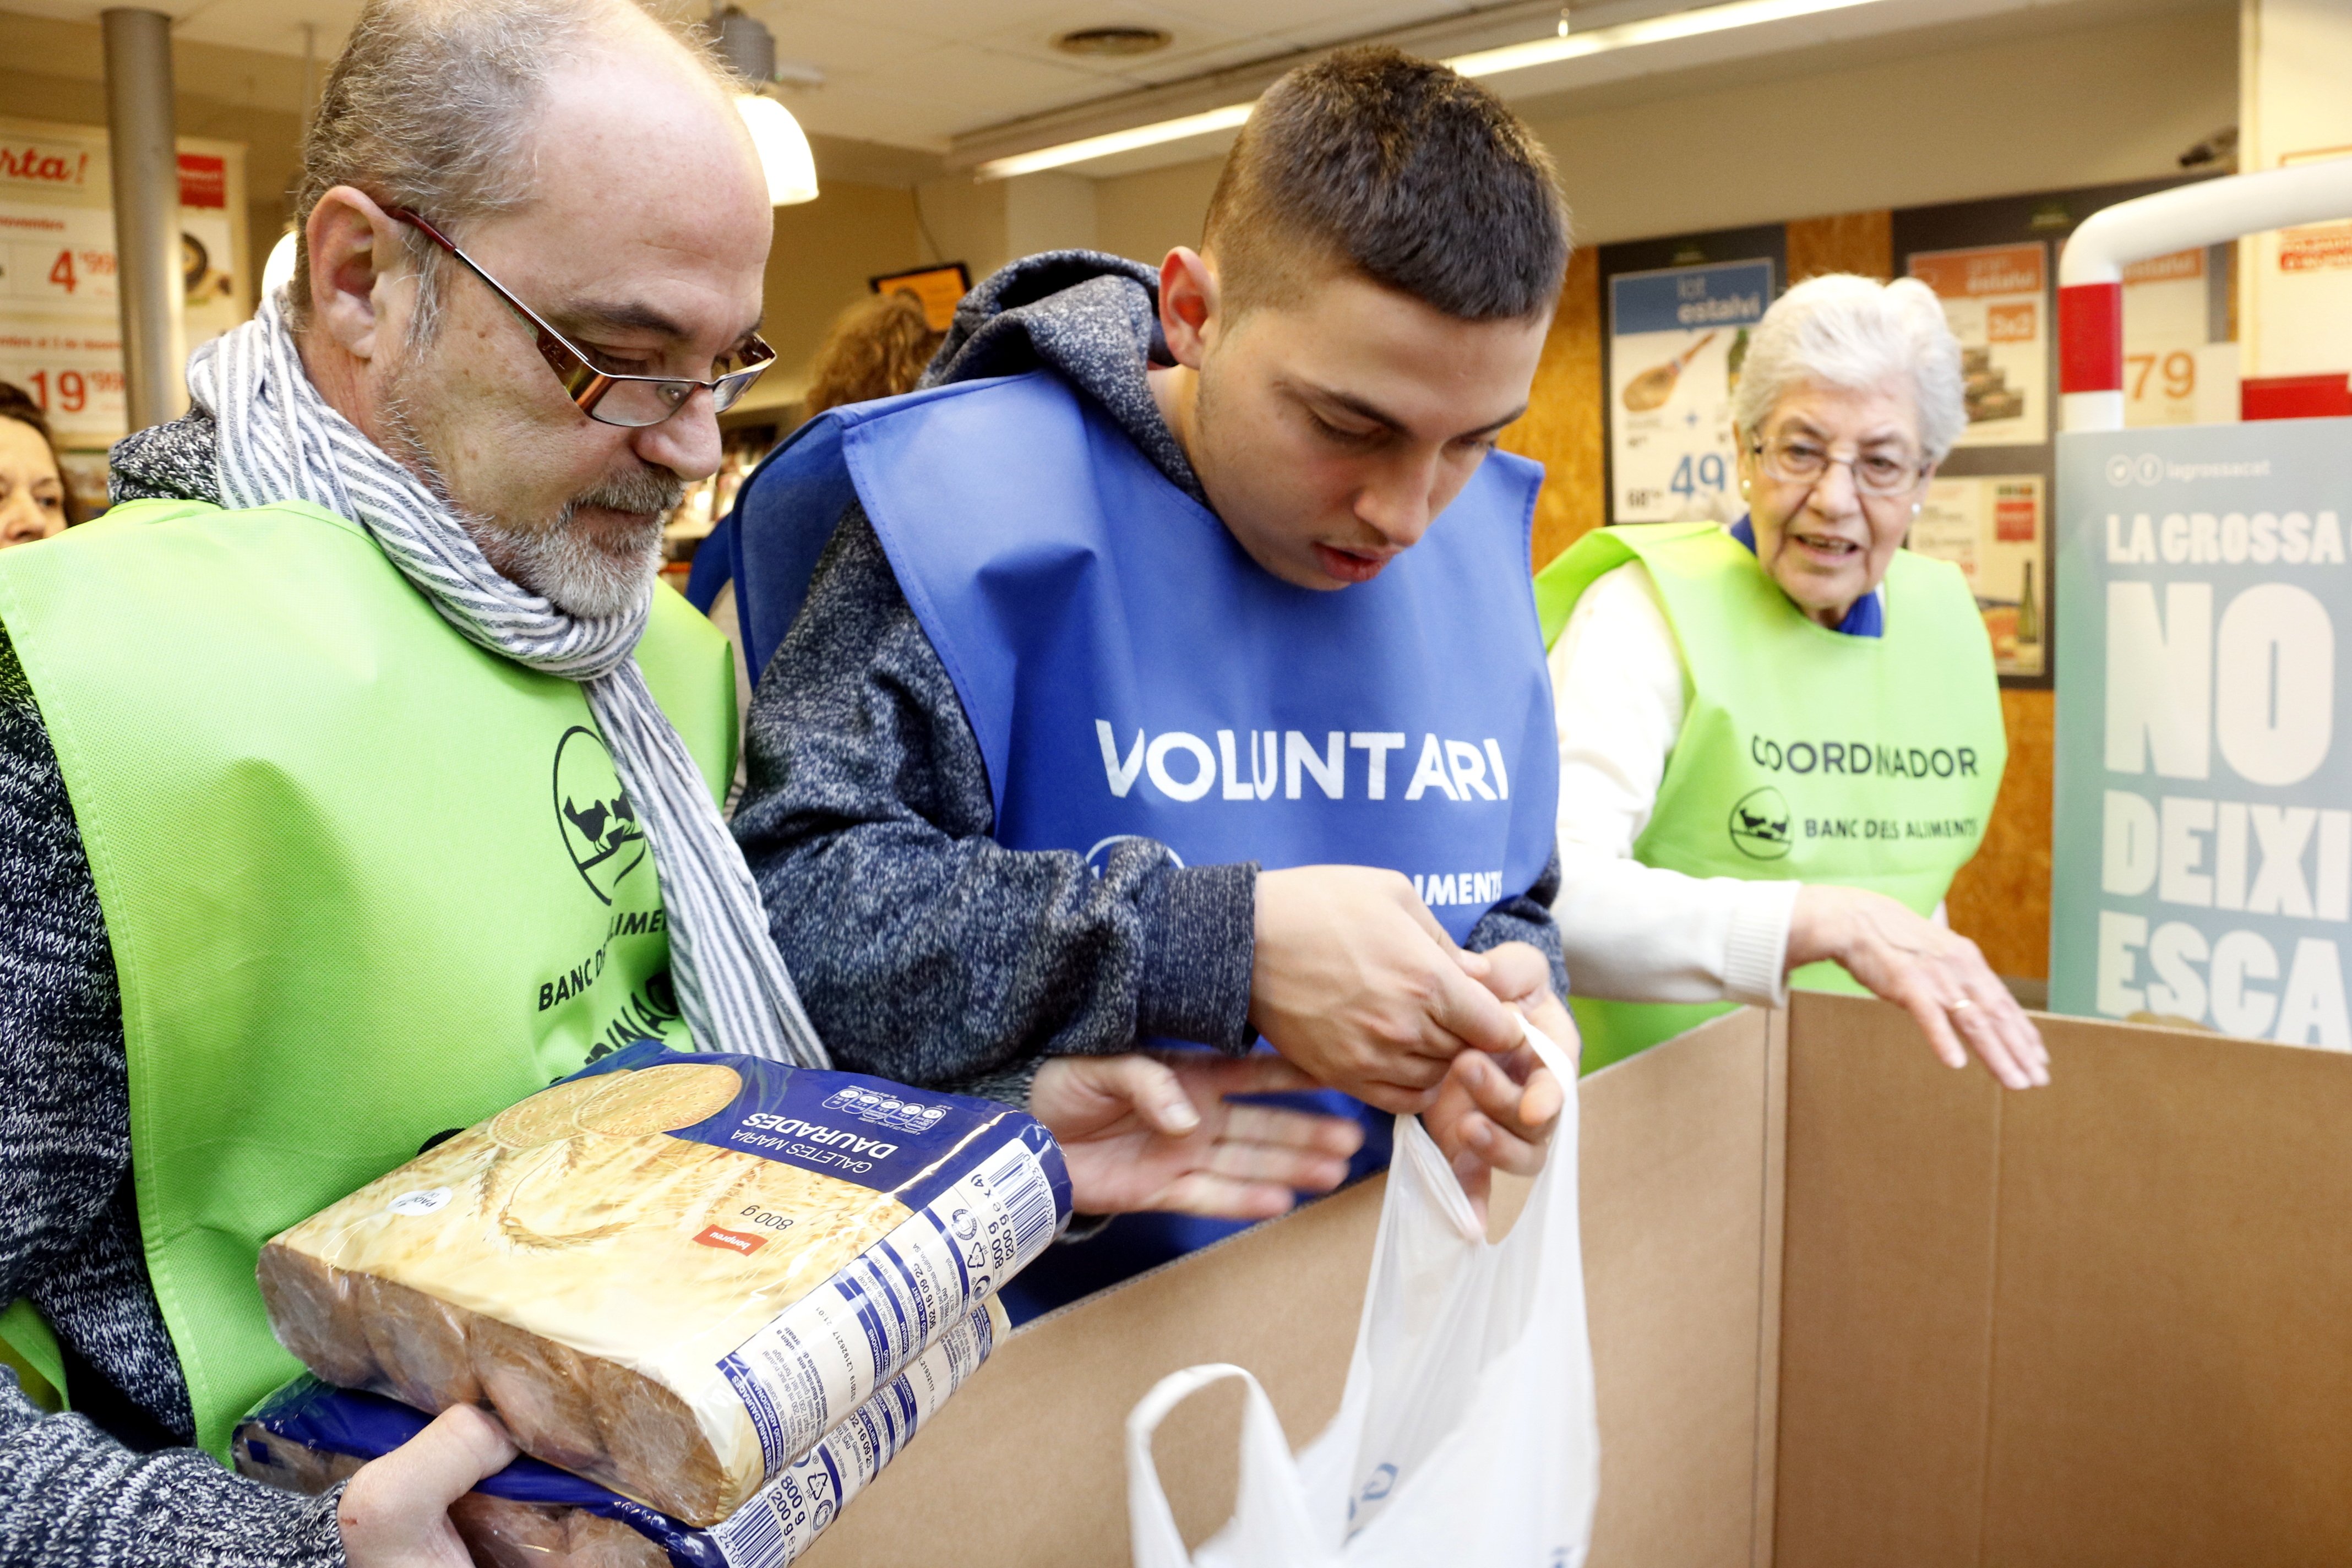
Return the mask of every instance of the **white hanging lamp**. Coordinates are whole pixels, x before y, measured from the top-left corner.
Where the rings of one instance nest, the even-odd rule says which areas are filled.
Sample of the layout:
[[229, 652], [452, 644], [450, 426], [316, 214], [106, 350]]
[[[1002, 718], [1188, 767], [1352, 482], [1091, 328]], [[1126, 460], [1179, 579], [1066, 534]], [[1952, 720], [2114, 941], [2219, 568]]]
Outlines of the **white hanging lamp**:
[[814, 199], [819, 193], [812, 150], [803, 131], [788, 110], [767, 93], [778, 75], [773, 35], [765, 25], [732, 5], [715, 8], [707, 25], [717, 50], [748, 90], [735, 100], [761, 161], [772, 205], [796, 205]]
[[292, 280], [296, 270], [298, 245], [295, 231], [289, 230], [280, 236], [265, 260], [260, 278], [260, 299], [267, 300]]
[[750, 132], [762, 165], [772, 206], [794, 205], [814, 200], [820, 192], [810, 142], [797, 121], [781, 102], [761, 94], [746, 94], [735, 101]]

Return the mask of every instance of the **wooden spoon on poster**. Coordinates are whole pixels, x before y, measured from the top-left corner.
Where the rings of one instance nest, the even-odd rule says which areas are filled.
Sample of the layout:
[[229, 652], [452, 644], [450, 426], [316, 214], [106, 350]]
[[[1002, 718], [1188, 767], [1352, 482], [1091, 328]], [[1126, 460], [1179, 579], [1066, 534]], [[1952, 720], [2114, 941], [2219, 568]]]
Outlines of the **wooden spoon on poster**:
[[1690, 362], [1718, 333], [1711, 329], [1678, 357], [1643, 372], [1627, 384], [1622, 395], [1622, 405], [1631, 412], [1648, 412], [1664, 405], [1671, 397], [1681, 374]]

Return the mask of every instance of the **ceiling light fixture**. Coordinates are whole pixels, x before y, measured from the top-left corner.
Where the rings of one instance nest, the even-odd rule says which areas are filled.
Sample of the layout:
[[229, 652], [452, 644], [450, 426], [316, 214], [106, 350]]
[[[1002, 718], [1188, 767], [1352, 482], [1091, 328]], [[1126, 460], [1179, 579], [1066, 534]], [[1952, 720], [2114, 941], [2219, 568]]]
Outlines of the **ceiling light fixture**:
[[1457, 56], [1444, 61], [1461, 75], [1477, 78], [1630, 47], [1671, 41], [1871, 4], [1876, 0], [1735, 0], [1729, 3], [1578, 33], [1573, 32]]
[[751, 135], [764, 173], [772, 205], [795, 205], [815, 199], [819, 193], [812, 150], [802, 128], [787, 109], [765, 93], [778, 75], [773, 35], [765, 25], [733, 5], [715, 8], [707, 26], [719, 53], [747, 89], [735, 102]]
[[273, 246], [265, 261], [260, 280], [260, 293], [264, 300], [273, 296], [294, 278], [298, 257], [297, 235], [290, 229], [282, 235]]
[[976, 180], [1005, 179], [1199, 135], [1240, 127], [1247, 119], [1253, 106], [1246, 102], [985, 162], [974, 170]]
[[797, 205], [815, 199], [819, 192], [812, 149], [801, 126], [783, 105], [766, 96], [748, 95], [738, 98], [735, 103], [751, 134], [765, 175], [772, 205]]
[[[1878, 3], [1874, 0], [1731, 0], [1727, 3], [1580, 32], [1563, 32], [1528, 42], [1462, 54], [1442, 61], [1465, 77], [1487, 77], [1542, 65]], [[974, 168], [975, 179], [1006, 179], [1234, 128], [1245, 122], [1253, 104], [1240, 103], [987, 161]]]
[[1054, 47], [1063, 52], [1087, 57], [1129, 57], [1155, 52], [1167, 47], [1173, 41], [1171, 34], [1163, 29], [1124, 25], [1086, 27], [1061, 34], [1053, 39]]

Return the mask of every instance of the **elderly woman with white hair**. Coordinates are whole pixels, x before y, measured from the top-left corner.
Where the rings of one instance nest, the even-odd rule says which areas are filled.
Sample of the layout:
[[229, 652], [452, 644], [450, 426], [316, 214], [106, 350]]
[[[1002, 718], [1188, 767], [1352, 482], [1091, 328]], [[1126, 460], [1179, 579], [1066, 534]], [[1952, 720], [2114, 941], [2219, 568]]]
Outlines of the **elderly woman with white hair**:
[[1943, 923], [1943, 895], [1981, 838], [2006, 756], [1990, 642], [1958, 570], [1902, 548], [1927, 483], [1964, 426], [1960, 353], [1928, 289], [1839, 274], [1798, 284], [1758, 324], [1733, 405], [1745, 516], [1727, 529], [1710, 522], [1622, 525], [1588, 534], [1538, 578], [1559, 725], [1561, 890], [1556, 904], [1589, 1072], [1742, 1003], [1783, 1005], [1789, 985], [1871, 992], [1906, 1007], [1943, 1060], [1958, 1068], [1970, 1047], [2011, 1089], [2047, 1082], [2047, 1056], [2037, 1032], [1971, 943]]

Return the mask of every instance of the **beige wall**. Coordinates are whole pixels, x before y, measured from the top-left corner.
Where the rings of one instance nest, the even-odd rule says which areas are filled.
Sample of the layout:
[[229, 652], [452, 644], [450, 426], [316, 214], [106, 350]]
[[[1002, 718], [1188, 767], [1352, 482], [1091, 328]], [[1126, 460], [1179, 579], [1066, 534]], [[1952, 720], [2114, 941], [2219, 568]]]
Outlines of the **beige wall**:
[[1157, 264], [1174, 246], [1198, 246], [1202, 218], [1223, 163], [1222, 156], [1099, 181], [1097, 196], [1097, 245], [1108, 251]]
[[[2237, 12], [2228, 5], [2019, 41], [1913, 57], [1580, 115], [1531, 110], [1531, 122], [1559, 161], [1581, 242], [1591, 244], [1807, 216], [2158, 176], [2175, 172], [2177, 154], [2238, 117]], [[1100, 181], [1097, 199], [1098, 241], [1108, 250], [1155, 261], [1172, 245], [1195, 243], [1219, 161], [1212, 159]]]
[[870, 277], [914, 268], [924, 260], [916, 217], [914, 193], [907, 188], [833, 181], [821, 183], [821, 195], [814, 202], [777, 209], [774, 242], [766, 270], [764, 334], [778, 353], [779, 363], [752, 395], [763, 404], [788, 395], [795, 399], [805, 384], [808, 362], [835, 314], [868, 292]]

